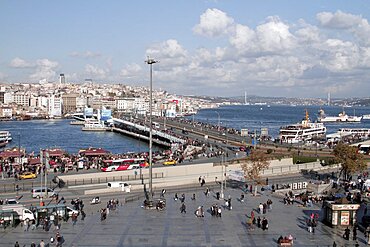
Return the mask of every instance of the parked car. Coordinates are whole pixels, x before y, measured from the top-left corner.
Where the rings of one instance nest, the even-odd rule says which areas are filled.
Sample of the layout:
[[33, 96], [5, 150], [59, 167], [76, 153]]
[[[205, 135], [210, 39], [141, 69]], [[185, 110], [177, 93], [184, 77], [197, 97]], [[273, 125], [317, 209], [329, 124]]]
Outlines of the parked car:
[[164, 162], [163, 161], [163, 165], [176, 165], [177, 163], [177, 161], [172, 159], [170, 160], [168, 160]]
[[26, 172], [22, 173], [20, 176], [19, 174], [19, 179], [32, 179], [37, 178], [37, 175], [35, 173], [29, 172]]

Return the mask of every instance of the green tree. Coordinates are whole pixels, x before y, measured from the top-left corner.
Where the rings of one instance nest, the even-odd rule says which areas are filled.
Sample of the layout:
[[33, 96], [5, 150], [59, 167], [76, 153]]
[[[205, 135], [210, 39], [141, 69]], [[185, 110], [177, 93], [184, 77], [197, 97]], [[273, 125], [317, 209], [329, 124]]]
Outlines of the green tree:
[[249, 179], [256, 182], [255, 189], [255, 196], [257, 192], [257, 185], [260, 184], [260, 178], [261, 172], [269, 167], [268, 157], [265, 152], [263, 152], [259, 150], [253, 150], [250, 156], [250, 162], [246, 162], [242, 164], [241, 165], [242, 170], [244, 171], [244, 175]]
[[357, 147], [348, 145], [343, 143], [339, 143], [334, 149], [332, 153], [334, 155], [334, 159], [335, 163], [340, 164], [341, 168], [339, 178], [342, 174], [344, 179], [348, 179], [348, 178], [352, 173], [357, 172], [363, 171], [367, 169], [367, 165], [363, 155], [357, 152]]

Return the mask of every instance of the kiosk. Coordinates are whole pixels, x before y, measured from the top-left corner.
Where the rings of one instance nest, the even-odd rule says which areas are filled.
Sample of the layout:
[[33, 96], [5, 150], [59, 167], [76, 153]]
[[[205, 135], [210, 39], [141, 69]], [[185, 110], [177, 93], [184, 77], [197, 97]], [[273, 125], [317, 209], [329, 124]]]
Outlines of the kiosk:
[[353, 225], [356, 221], [356, 215], [357, 211], [360, 207], [360, 204], [355, 204], [349, 203], [345, 203], [344, 200], [339, 200], [337, 201], [326, 201], [325, 200], [323, 209], [324, 207], [325, 216], [324, 220], [331, 226], [343, 226], [345, 227]]

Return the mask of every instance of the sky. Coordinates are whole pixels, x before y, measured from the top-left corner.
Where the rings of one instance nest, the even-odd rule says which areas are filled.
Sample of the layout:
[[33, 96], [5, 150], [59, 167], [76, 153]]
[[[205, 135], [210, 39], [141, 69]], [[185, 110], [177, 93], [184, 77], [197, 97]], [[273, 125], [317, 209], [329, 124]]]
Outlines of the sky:
[[370, 97], [370, 4], [365, 0], [326, 0], [268, 0], [260, 1], [238, 0], [161, 0], [152, 1], [88, 0], [40, 1], [0, 0], [0, 82], [10, 83], [27, 82], [37, 83], [41, 80], [58, 83], [60, 73], [64, 73], [67, 82], [83, 82], [86, 78], [98, 83], [118, 83], [135, 86], [149, 86], [150, 68], [145, 62], [148, 56], [159, 62], [153, 65], [153, 88], [180, 95], [235, 96], [253, 95], [264, 96], [325, 98], [330, 91], [331, 97]]

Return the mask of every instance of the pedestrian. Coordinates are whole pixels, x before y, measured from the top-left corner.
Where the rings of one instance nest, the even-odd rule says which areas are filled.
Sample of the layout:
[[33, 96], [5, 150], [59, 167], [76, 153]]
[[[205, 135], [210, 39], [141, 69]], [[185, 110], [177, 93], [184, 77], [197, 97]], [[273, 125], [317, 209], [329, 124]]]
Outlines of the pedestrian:
[[335, 241], [333, 243], [333, 247], [337, 247], [337, 245]]
[[199, 183], [201, 183], [202, 179], [202, 177], [200, 175], [198, 179]]
[[193, 193], [193, 195], [191, 199], [191, 200], [195, 200], [196, 198], [195, 197], [195, 193]]
[[261, 228], [261, 219], [259, 215], [257, 218], [257, 227], [260, 228]]
[[17, 242], [19, 241], [16, 241], [14, 247], [20, 247], [19, 243]]
[[82, 210], [81, 211], [81, 220], [84, 221], [85, 216], [86, 218], [86, 213]]
[[252, 183], [249, 188], [250, 193], [252, 193]]
[[358, 226], [354, 225], [353, 230], [353, 240], [356, 241], [357, 239], [357, 227]]
[[242, 202], [243, 204], [244, 200], [244, 194], [242, 193], [240, 198], [240, 202]]
[[343, 233], [343, 237], [345, 240], [349, 240], [350, 233], [350, 229], [347, 227], [345, 230], [344, 235]]
[[220, 192], [216, 192], [216, 199], [219, 200], [220, 198]]
[[175, 193], [174, 198], [175, 202], [176, 201], [178, 200], [178, 196], [177, 193]]
[[39, 247], [45, 247], [45, 245], [44, 240], [41, 240], [39, 244]]
[[205, 194], [208, 198], [209, 194], [209, 188], [207, 186], [205, 193]]
[[262, 230], [268, 230], [268, 220], [264, 217], [263, 216], [262, 225]]
[[182, 203], [181, 208], [180, 206], [180, 211], [181, 213], [185, 213], [186, 215], [186, 208], [185, 203]]
[[31, 247], [36, 247], [36, 245], [33, 241], [30, 246]]
[[259, 214], [263, 214], [263, 208], [264, 208], [262, 203], [260, 203], [259, 206]]
[[203, 187], [205, 183], [205, 179], [203, 177], [201, 181], [201, 186]]

